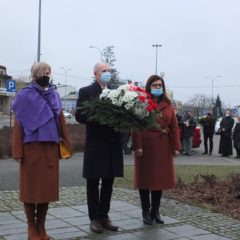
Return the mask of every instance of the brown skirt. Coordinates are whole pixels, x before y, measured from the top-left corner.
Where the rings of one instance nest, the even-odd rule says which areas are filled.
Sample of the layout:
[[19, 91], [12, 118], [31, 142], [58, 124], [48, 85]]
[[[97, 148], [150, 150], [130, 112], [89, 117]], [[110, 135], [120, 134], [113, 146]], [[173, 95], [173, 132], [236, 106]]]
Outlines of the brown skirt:
[[43, 203], [47, 202], [56, 201], [59, 199], [59, 151], [58, 144], [51, 142], [36, 142], [24, 144], [23, 155], [23, 159], [20, 165], [20, 201], [27, 203]]

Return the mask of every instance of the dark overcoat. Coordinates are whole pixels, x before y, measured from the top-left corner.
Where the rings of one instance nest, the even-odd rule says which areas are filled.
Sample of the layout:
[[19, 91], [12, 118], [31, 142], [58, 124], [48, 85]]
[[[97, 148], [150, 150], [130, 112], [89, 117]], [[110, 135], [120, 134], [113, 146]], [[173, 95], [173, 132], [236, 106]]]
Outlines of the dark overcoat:
[[102, 178], [123, 177], [123, 154], [121, 140], [121, 136], [119, 132], [114, 131], [114, 129], [107, 126], [92, 122], [88, 121], [82, 113], [81, 107], [83, 102], [91, 99], [98, 98], [102, 91], [101, 87], [96, 80], [93, 84], [86, 87], [84, 87], [79, 90], [79, 94], [77, 102], [77, 110], [75, 116], [77, 121], [80, 123], [86, 124], [86, 140], [84, 152], [83, 173], [83, 177], [88, 179], [95, 178]]
[[233, 133], [233, 145], [235, 149], [240, 149], [240, 122], [237, 122], [234, 128]]
[[203, 131], [204, 135], [209, 136], [213, 136], [214, 133], [215, 123], [214, 119], [211, 117], [206, 117], [206, 118], [203, 124]]
[[[194, 129], [196, 128], [197, 124], [194, 117], [190, 116], [188, 116], [184, 115], [180, 122], [182, 127], [182, 134], [185, 139], [185, 137], [187, 138], [192, 137], [194, 133]], [[189, 126], [188, 127], [183, 123], [187, 121], [189, 122]]]
[[[220, 135], [219, 154], [221, 154], [227, 156], [232, 155], [232, 138], [231, 140], [232, 134], [232, 129], [234, 124], [234, 120], [231, 116], [225, 117], [227, 116], [223, 117], [220, 123]], [[223, 130], [224, 129], [226, 130]]]
[[178, 125], [173, 106], [171, 103], [162, 100], [159, 105], [159, 110], [160, 112], [158, 120], [157, 120], [161, 127], [161, 129], [152, 129], [140, 132], [133, 132], [132, 137], [133, 149], [143, 149], [143, 157], [135, 157], [135, 169], [134, 184], [136, 188], [141, 189], [161, 190], [173, 188], [175, 187], [176, 180], [174, 170], [174, 165], [173, 158], [176, 150], [180, 151], [180, 141], [179, 136]]

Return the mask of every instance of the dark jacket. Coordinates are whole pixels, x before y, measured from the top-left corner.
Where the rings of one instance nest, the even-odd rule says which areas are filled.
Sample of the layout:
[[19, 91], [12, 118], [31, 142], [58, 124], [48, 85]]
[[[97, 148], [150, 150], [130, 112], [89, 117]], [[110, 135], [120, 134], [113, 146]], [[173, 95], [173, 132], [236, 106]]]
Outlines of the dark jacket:
[[[232, 134], [232, 130], [234, 123], [234, 119], [230, 116], [228, 117], [223, 117], [220, 124], [220, 135], [221, 135], [220, 139], [219, 150], [219, 154], [223, 154], [221, 155], [226, 156], [232, 155], [232, 140], [231, 138]], [[225, 129], [225, 131], [222, 130]]]
[[[192, 137], [194, 133], [194, 129], [196, 128], [197, 124], [194, 118], [195, 117], [184, 115], [182, 119], [181, 120], [181, 125], [183, 137]], [[189, 122], [189, 126], [188, 127], [183, 123], [187, 121]]]
[[[232, 133], [232, 129], [234, 125], [234, 119], [230, 116], [228, 117], [223, 117], [220, 123], [220, 131], [221, 137], [231, 138]], [[225, 129], [225, 131], [222, 130]]]
[[233, 142], [234, 148], [239, 149], [240, 149], [240, 122], [236, 123], [236, 124], [233, 131]]
[[213, 118], [211, 117], [207, 117], [204, 122], [203, 125], [203, 133], [206, 135], [212, 135], [214, 134], [215, 122]]
[[84, 153], [83, 172], [83, 178], [100, 178], [123, 177], [123, 155], [121, 141], [121, 136], [119, 132], [114, 131], [114, 129], [109, 127], [105, 125], [100, 125], [96, 123], [90, 122], [84, 117], [80, 108], [83, 102], [100, 96], [102, 89], [96, 80], [93, 84], [86, 87], [84, 87], [79, 90], [79, 94], [77, 102], [77, 110], [75, 116], [76, 120], [80, 123], [86, 124], [86, 140]]

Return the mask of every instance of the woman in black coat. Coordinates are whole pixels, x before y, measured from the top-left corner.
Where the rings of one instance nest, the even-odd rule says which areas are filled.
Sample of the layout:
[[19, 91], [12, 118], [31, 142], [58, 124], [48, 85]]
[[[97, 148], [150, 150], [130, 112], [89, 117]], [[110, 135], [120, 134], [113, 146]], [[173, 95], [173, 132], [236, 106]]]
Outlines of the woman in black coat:
[[240, 116], [237, 117], [237, 122], [234, 128], [233, 135], [233, 145], [236, 150], [236, 158], [240, 158]]
[[225, 117], [222, 118], [220, 125], [220, 129], [219, 131], [221, 136], [220, 139], [219, 150], [219, 154], [222, 154], [222, 156], [229, 157], [227, 156], [232, 155], [232, 138], [231, 140], [232, 134], [232, 129], [234, 124], [234, 120], [231, 116], [231, 114], [230, 110], [227, 110], [226, 113]]

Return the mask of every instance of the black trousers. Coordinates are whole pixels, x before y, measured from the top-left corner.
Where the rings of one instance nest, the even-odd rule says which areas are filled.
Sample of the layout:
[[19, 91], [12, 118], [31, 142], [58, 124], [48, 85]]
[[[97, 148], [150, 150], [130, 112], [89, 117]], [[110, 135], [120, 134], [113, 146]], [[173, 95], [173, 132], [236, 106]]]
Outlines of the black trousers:
[[204, 133], [204, 148], [206, 153], [208, 153], [208, 138], [209, 140], [209, 153], [212, 153], [213, 147], [213, 134], [208, 134]]
[[240, 149], [236, 148], [235, 148], [237, 156], [238, 157], [240, 157]]
[[96, 179], [87, 179], [87, 197], [88, 211], [90, 220], [97, 219], [101, 219], [108, 218], [108, 213], [110, 209], [110, 204], [113, 188], [112, 188], [114, 180], [114, 178], [101, 178], [101, 186], [99, 186], [100, 180], [100, 178]]
[[[161, 198], [162, 194], [162, 190], [147, 190], [139, 189], [139, 193], [141, 202], [142, 209], [143, 211], [148, 210], [149, 210], [151, 206], [151, 212], [152, 211], [158, 211], [160, 207]], [[150, 192], [151, 194], [151, 202], [150, 199]]]

